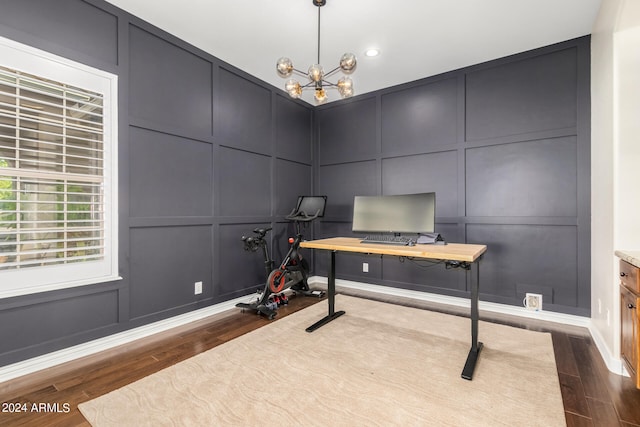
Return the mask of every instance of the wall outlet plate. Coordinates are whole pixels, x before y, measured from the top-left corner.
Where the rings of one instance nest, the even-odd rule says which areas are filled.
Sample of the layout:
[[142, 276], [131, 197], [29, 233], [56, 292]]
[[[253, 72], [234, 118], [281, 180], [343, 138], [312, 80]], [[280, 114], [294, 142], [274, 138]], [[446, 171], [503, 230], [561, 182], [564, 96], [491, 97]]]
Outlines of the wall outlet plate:
[[194, 294], [197, 295], [202, 293], [202, 285], [203, 285], [202, 281], [198, 281], [200, 282], [195, 282], [194, 287]]
[[525, 297], [523, 301], [523, 304], [527, 310], [534, 311], [542, 311], [542, 294], [526, 293]]

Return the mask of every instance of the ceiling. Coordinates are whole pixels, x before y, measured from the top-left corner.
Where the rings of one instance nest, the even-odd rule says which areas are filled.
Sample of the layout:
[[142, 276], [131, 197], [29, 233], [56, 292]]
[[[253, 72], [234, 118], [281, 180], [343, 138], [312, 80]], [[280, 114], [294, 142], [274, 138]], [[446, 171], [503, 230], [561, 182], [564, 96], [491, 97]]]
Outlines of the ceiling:
[[[327, 0], [327, 4], [321, 8], [320, 60], [326, 71], [335, 68], [344, 52], [353, 52], [358, 58], [357, 70], [351, 75], [356, 95], [369, 92], [570, 39], [590, 34], [602, 0], [343, 0]], [[282, 56], [290, 57], [296, 69], [305, 70], [317, 61], [318, 27], [318, 8], [309, 0], [106, 0], [111, 3], [276, 87], [283, 88], [285, 80], [276, 75], [275, 62]], [[365, 57], [364, 52], [371, 47], [379, 48], [380, 55], [373, 58]], [[341, 98], [336, 90], [328, 92], [330, 102]], [[303, 100], [313, 103], [311, 91], [304, 91]]]

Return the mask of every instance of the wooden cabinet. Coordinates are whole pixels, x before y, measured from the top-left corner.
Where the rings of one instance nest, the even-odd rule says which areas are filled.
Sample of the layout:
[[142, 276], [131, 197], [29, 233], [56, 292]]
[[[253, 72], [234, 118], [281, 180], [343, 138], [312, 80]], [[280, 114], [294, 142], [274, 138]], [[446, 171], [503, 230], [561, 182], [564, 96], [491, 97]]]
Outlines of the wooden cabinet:
[[629, 373], [636, 384], [636, 388], [640, 388], [639, 364], [639, 358], [638, 356], [640, 344], [639, 340], [638, 307], [640, 307], [640, 269], [622, 260], [620, 262], [620, 288], [621, 296], [620, 300], [621, 320], [621, 356]]

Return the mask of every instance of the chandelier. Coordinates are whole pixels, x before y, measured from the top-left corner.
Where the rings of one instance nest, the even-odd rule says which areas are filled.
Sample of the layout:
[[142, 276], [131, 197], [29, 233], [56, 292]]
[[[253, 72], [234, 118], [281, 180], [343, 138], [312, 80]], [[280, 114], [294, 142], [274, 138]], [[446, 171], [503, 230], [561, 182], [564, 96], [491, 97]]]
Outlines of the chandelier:
[[357, 63], [356, 56], [352, 53], [344, 53], [340, 59], [339, 66], [325, 73], [320, 63], [320, 8], [326, 4], [326, 0], [312, 0], [313, 4], [318, 7], [318, 42], [317, 63], [309, 67], [307, 73], [294, 68], [292, 61], [286, 57], [281, 57], [277, 62], [276, 68], [279, 76], [283, 78], [289, 78], [293, 73], [308, 78], [309, 82], [303, 85], [299, 82], [292, 78], [286, 81], [285, 85], [285, 89], [292, 98], [300, 98], [302, 94], [303, 90], [313, 89], [316, 102], [320, 104], [326, 101], [327, 97], [325, 88], [332, 88], [337, 89], [343, 98], [351, 97], [354, 93], [353, 88], [353, 83], [350, 77], [346, 76], [341, 77], [335, 84], [325, 79], [331, 76], [340, 70], [345, 74], [350, 74], [355, 70]]

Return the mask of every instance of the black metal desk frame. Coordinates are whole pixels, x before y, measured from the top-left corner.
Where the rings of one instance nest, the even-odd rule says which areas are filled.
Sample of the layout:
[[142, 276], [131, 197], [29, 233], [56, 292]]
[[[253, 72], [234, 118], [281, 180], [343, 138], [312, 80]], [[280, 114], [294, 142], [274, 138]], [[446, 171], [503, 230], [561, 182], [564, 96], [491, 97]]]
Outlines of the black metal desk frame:
[[[479, 264], [482, 254], [473, 263], [456, 261], [444, 261], [449, 268], [461, 268], [465, 270], [465, 278], [468, 288], [471, 281], [471, 308], [470, 312], [471, 324], [471, 347], [462, 372], [461, 377], [466, 380], [472, 380], [473, 375], [479, 355], [483, 347], [483, 343], [478, 341], [479, 304]], [[329, 271], [327, 292], [328, 302], [328, 314], [317, 322], [307, 328], [305, 332], [312, 332], [324, 325], [345, 314], [345, 311], [335, 311], [335, 259], [337, 250], [330, 250], [330, 267]], [[475, 264], [475, 270], [476, 276], [474, 281], [471, 276], [472, 264]]]

